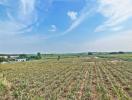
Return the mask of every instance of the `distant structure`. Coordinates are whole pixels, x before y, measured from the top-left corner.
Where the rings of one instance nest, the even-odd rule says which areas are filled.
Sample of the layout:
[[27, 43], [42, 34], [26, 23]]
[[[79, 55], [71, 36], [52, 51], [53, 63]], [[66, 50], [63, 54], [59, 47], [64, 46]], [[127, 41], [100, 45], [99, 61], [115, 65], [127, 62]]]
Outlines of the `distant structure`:
[[9, 56], [0, 55], [0, 58], [3, 58], [7, 59], [8, 57]]
[[18, 54], [0, 54], [0, 63], [7, 63], [12, 61], [23, 62], [28, 60], [25, 58], [20, 58], [20, 55]]
[[15, 54], [0, 54], [0, 58], [9, 59], [15, 59], [19, 57], [19, 55]]
[[21, 59], [19, 58], [14, 61], [21, 62], [26, 62], [28, 60], [25, 58]]
[[32, 60], [40, 60], [42, 57], [40, 52], [38, 52], [37, 55], [33, 55], [23, 54], [0, 54], [0, 63], [7, 63], [10, 62], [8, 63], [13, 62], [24, 62]]

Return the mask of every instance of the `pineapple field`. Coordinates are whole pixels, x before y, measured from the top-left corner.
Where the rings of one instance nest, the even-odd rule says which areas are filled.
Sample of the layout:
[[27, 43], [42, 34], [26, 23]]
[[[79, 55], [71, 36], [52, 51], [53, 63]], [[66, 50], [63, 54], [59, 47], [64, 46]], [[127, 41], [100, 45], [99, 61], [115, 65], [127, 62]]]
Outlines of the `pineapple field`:
[[55, 59], [51, 59], [35, 61], [24, 62], [8, 64], [0, 64], [0, 100], [132, 100], [132, 62], [117, 60], [112, 60], [90, 57], [80, 57], [76, 58], [68, 58], [60, 59], [59, 61]]

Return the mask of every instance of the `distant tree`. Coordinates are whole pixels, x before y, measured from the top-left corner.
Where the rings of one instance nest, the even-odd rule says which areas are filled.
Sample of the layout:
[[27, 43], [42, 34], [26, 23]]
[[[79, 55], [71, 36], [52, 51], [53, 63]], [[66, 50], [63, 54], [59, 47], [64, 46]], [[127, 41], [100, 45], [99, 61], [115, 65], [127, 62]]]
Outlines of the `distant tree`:
[[77, 57], [80, 58], [79, 54]]
[[120, 54], [124, 54], [126, 52], [119, 51], [118, 53]]
[[37, 58], [39, 59], [43, 58], [41, 56], [41, 53], [39, 51], [37, 54]]
[[108, 54], [118, 54], [118, 52], [111, 52]]
[[8, 60], [2, 57], [0, 58], [0, 62], [2, 62], [6, 61]]
[[88, 55], [93, 55], [93, 53], [92, 52], [88, 52]]
[[30, 56], [29, 59], [37, 59], [37, 56]]
[[60, 56], [58, 56], [57, 60], [59, 61], [60, 60]]
[[19, 58], [27, 58], [27, 55], [25, 54], [21, 54], [20, 53]]
[[9, 60], [11, 58], [9, 54], [8, 57]]

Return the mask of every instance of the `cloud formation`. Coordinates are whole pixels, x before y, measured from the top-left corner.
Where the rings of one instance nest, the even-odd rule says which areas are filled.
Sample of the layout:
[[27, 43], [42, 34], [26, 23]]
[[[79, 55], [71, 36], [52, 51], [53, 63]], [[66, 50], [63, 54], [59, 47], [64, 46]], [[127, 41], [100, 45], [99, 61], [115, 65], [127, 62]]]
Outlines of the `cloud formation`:
[[106, 19], [104, 23], [96, 28], [96, 32], [101, 31], [108, 30], [106, 29], [110, 28], [112, 29], [114, 27], [119, 26], [124, 22], [130, 19], [131, 17], [132, 19], [132, 5], [131, 7], [132, 3], [132, 0], [98, 0], [99, 5], [98, 12], [102, 14]]
[[78, 13], [74, 11], [68, 11], [67, 14], [73, 22], [75, 19], [76, 21]]
[[21, 8], [23, 15], [31, 14], [33, 12], [35, 8], [35, 0], [29, 0], [31, 1], [27, 0], [20, 0], [21, 4]]
[[[89, 3], [89, 1], [88, 0], [84, 0], [86, 1], [86, 6], [84, 6], [84, 7], [81, 11], [78, 17], [78, 19], [77, 17], [75, 21], [73, 21], [73, 22], [66, 31], [65, 31], [60, 35], [64, 35], [67, 34], [78, 27], [85, 19], [91, 16], [95, 13], [96, 13], [96, 8], [97, 10], [96, 6], [96, 2], [94, 0], [93, 2], [95, 3]], [[91, 7], [88, 5], [91, 4]]]
[[[38, 50], [48, 49], [57, 51], [59, 48], [59, 51], [71, 51], [86, 51], [90, 49], [93, 50], [116, 50], [120, 49], [123, 50], [128, 49], [128, 50], [132, 49], [131, 47], [132, 40], [131, 36], [132, 31], [126, 32], [126, 30], [131, 28], [132, 25], [130, 20], [132, 19], [132, 0], [0, 0], [0, 51], [7, 52], [12, 52], [26, 51], [32, 52], [33, 51]], [[62, 36], [71, 33], [70, 37]], [[74, 32], [78, 32], [78, 34], [71, 34]], [[87, 42], [84, 46], [83, 43], [85, 41]], [[63, 5], [64, 9], [60, 9]], [[76, 3], [76, 1], [77, 5], [71, 5]], [[81, 29], [84, 32], [80, 32]], [[119, 31], [123, 31], [120, 34]], [[114, 36], [111, 36], [113, 32]], [[110, 35], [107, 38], [106, 35]], [[96, 32], [93, 31], [95, 28]], [[118, 34], [119, 33], [119, 36], [114, 34]], [[99, 37], [104, 37], [100, 39]], [[53, 45], [49, 45], [49, 43], [52, 44]], [[66, 18], [69, 17], [69, 20]], [[56, 34], [49, 34], [54, 33]], [[60, 43], [60, 45], [57, 44]], [[125, 27], [126, 24], [126, 28]], [[61, 50], [60, 49], [61, 46]]]
[[[37, 16], [36, 7], [35, 9], [36, 0], [20, 0], [16, 1], [12, 0], [14, 2], [12, 2], [9, 0], [2, 0], [4, 1], [0, 1], [0, 4], [4, 7], [1, 9], [5, 9], [4, 12], [5, 10], [4, 14], [5, 12], [5, 16], [2, 17], [7, 17], [7, 19], [5, 20], [1, 20], [0, 23], [1, 24], [0, 27], [0, 34], [5, 34], [9, 33], [8, 34], [20, 33], [24, 32], [20, 29], [22, 29], [32, 25], [33, 23], [37, 22], [37, 18], [38, 20]], [[24, 31], [25, 33], [25, 30]]]

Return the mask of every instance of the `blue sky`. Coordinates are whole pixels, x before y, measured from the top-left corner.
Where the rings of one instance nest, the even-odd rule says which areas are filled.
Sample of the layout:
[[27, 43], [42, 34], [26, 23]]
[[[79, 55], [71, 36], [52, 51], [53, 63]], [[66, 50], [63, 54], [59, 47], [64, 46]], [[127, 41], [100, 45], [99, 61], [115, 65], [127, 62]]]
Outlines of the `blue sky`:
[[0, 53], [35, 53], [39, 51], [43, 53], [58, 53], [77, 52], [100, 51], [131, 51], [132, 49], [132, 5], [132, 0], [16, 0], [0, 0]]

